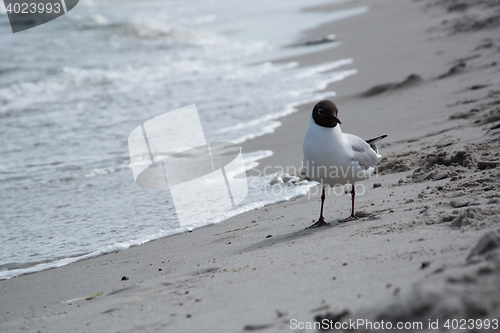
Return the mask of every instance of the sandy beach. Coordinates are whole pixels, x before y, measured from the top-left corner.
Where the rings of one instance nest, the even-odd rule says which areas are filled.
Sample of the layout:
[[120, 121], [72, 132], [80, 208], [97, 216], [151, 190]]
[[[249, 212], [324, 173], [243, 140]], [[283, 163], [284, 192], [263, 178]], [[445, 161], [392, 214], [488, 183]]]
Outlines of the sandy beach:
[[[313, 322], [341, 323], [361, 319], [370, 322], [411, 323], [410, 332], [436, 331], [428, 323], [438, 321], [438, 331], [454, 331], [444, 326], [449, 319], [500, 321], [500, 192], [500, 3], [496, 1], [424, 1], [355, 0], [310, 10], [335, 10], [355, 5], [371, 7], [366, 14], [327, 24], [306, 32], [301, 42], [335, 33], [342, 46], [291, 59], [303, 66], [349, 58], [354, 61], [344, 69], [356, 69], [358, 73], [326, 88], [335, 91], [343, 131], [368, 139], [383, 134], [389, 135], [378, 145], [384, 158], [380, 161], [378, 175], [362, 183], [365, 190], [356, 199], [357, 221], [338, 223], [350, 214], [350, 195], [347, 188], [333, 188], [325, 200], [325, 218], [332, 226], [305, 230], [319, 217], [319, 187], [313, 188], [309, 195], [245, 213], [220, 223], [61, 267], [0, 281], [0, 332], [239, 332], [318, 331]], [[297, 112], [279, 120], [282, 124], [275, 132], [243, 143], [243, 151], [272, 150], [274, 155], [263, 160], [247, 175], [271, 174], [287, 167], [299, 167], [302, 159], [302, 143], [313, 104], [300, 105]], [[475, 323], [464, 331], [495, 332]], [[361, 324], [354, 331], [385, 331]]]

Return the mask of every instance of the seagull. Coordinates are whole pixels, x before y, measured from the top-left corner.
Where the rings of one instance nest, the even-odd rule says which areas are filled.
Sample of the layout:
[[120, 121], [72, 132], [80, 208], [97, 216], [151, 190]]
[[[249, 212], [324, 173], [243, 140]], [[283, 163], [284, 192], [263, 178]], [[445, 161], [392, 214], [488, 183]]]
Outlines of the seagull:
[[383, 135], [366, 141], [355, 135], [342, 133], [340, 126], [341, 122], [338, 116], [338, 108], [331, 100], [322, 100], [315, 105], [312, 111], [310, 121], [303, 142], [303, 170], [309, 178], [320, 183], [322, 187], [321, 206], [321, 211], [319, 220], [308, 228], [315, 228], [329, 225], [323, 217], [323, 209], [325, 198], [325, 185], [334, 186], [352, 184], [352, 212], [350, 216], [341, 222], [356, 220], [354, 208], [355, 196], [355, 183], [369, 178], [375, 171], [376, 166], [381, 156], [375, 143], [388, 135]]

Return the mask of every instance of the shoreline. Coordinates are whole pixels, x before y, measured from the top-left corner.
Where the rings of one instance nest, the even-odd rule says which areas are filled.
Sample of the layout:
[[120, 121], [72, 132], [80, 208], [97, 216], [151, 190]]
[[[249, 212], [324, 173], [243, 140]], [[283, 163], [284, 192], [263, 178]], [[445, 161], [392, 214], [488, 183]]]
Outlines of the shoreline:
[[[499, 214], [494, 189], [498, 181], [497, 170], [490, 164], [478, 172], [475, 167], [492, 160], [482, 153], [499, 148], [492, 118], [498, 96], [484, 97], [499, 87], [497, 66], [489, 66], [498, 55], [492, 48], [474, 50], [493, 30], [481, 30], [465, 35], [450, 34], [446, 29], [434, 29], [447, 14], [442, 7], [426, 9], [421, 2], [392, 3], [381, 0], [370, 3], [371, 10], [366, 14], [320, 27], [309, 33], [312, 38], [333, 32], [345, 43], [338, 48], [299, 58], [300, 64], [343, 59], [350, 53], [358, 73], [327, 88], [337, 91], [336, 101], [345, 131], [367, 138], [381, 134], [390, 134], [380, 152], [387, 158], [381, 161], [381, 175], [364, 182], [368, 192], [358, 199], [357, 208], [368, 215], [350, 224], [335, 223], [349, 211], [348, 196], [327, 197], [326, 218], [334, 227], [305, 231], [317, 214], [319, 200], [316, 193], [286, 202], [243, 213], [221, 223], [156, 240], [121, 251], [70, 264], [66, 266], [0, 281], [3, 303], [0, 315], [0, 329], [10, 332], [22, 327], [28, 331], [106, 331], [110, 329], [125, 331], [152, 330], [195, 331], [241, 331], [248, 327], [259, 327], [266, 332], [287, 328], [286, 320], [312, 321], [315, 316], [348, 309], [355, 317], [363, 314], [376, 316], [385, 310], [378, 305], [401, 302], [410, 319], [412, 304], [408, 299], [414, 291], [414, 284], [431, 279], [443, 302], [447, 301], [441, 285], [444, 275], [453, 274], [458, 280], [453, 287], [465, 294], [470, 286], [458, 278], [463, 274], [465, 258], [482, 235], [495, 228]], [[260, 161], [260, 167], [301, 164], [301, 145], [311, 105], [303, 105], [293, 114], [279, 120], [283, 124], [272, 133], [246, 142], [241, 146], [247, 151], [263, 150], [270, 146], [275, 155]], [[355, 96], [374, 86], [391, 82], [400, 82], [413, 73], [422, 76], [423, 82], [366, 98]], [[478, 52], [483, 55], [467, 62], [466, 71], [439, 80], [434, 79], [456, 65], [456, 61]], [[364, 32], [351, 28], [358, 24], [368, 32], [378, 26], [380, 34], [370, 40]], [[464, 150], [468, 158], [457, 159], [458, 166], [452, 165], [455, 150]], [[65, 303], [61, 302], [102, 292], [102, 296]], [[449, 173], [444, 179], [432, 180], [441, 173]], [[493, 292], [487, 301], [499, 299]], [[443, 313], [431, 305], [431, 313]], [[484, 146], [485, 137], [494, 145]], [[488, 85], [482, 88], [470, 89], [474, 85]], [[372, 188], [377, 181], [383, 186]], [[442, 159], [433, 158], [444, 152]], [[473, 275], [479, 281], [485, 277]], [[481, 260], [476, 265], [487, 265]]]

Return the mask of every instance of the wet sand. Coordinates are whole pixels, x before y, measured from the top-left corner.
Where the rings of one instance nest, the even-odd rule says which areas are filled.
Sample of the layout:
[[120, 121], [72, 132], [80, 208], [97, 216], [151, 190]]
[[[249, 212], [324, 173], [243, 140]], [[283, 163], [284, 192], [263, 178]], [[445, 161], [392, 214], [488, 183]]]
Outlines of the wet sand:
[[[454, 1], [420, 1], [358, 0], [349, 3], [370, 6], [370, 11], [364, 15], [322, 26], [308, 32], [305, 40], [335, 34], [342, 46], [294, 59], [303, 66], [352, 57], [353, 63], [344, 69], [357, 69], [359, 73], [326, 88], [336, 91], [342, 130], [368, 139], [381, 134], [389, 135], [379, 146], [384, 159], [380, 162], [379, 175], [362, 183], [367, 191], [357, 198], [356, 209], [362, 218], [354, 222], [337, 223], [350, 214], [350, 196], [339, 188], [326, 197], [325, 219], [333, 226], [305, 231], [318, 217], [320, 201], [317, 187], [308, 196], [251, 211], [218, 224], [158, 240], [122, 251], [37, 273], [0, 281], [0, 332], [150, 332], [229, 332], [252, 331], [272, 332], [290, 329], [290, 321], [309, 323], [326, 318], [383, 320], [393, 322], [423, 322], [425, 329], [429, 319], [444, 324], [446, 319], [499, 318], [500, 237], [496, 231], [500, 217], [500, 67], [499, 6], [493, 1], [479, 1], [476, 5], [458, 6]], [[302, 105], [296, 113], [280, 120], [282, 124], [275, 133], [244, 143], [244, 152], [270, 148], [275, 155], [261, 161], [260, 170], [266, 167], [299, 166], [302, 158], [302, 141], [313, 105]], [[88, 299], [74, 299], [103, 292]]]

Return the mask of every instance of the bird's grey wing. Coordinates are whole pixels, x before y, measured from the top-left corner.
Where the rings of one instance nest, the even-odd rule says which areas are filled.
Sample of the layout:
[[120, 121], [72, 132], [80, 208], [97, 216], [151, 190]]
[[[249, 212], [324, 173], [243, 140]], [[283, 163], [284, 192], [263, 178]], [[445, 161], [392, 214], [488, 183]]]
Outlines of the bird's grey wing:
[[344, 134], [348, 144], [352, 147], [352, 160], [359, 162], [359, 165], [366, 170], [371, 167], [375, 167], [378, 162], [378, 158], [377, 154], [370, 146], [366, 141], [354, 135], [348, 134]]

